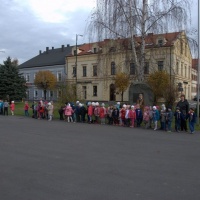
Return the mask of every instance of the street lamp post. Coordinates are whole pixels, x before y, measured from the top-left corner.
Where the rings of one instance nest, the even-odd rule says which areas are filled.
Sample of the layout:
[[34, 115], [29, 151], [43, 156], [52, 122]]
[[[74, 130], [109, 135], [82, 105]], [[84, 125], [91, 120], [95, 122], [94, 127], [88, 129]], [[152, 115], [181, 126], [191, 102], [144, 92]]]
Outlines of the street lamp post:
[[76, 44], [75, 57], [75, 72], [76, 86], [76, 97], [77, 95], [77, 57], [78, 53], [77, 50], [77, 46], [78, 36], [84, 37], [83, 36], [83, 35], [76, 34]]

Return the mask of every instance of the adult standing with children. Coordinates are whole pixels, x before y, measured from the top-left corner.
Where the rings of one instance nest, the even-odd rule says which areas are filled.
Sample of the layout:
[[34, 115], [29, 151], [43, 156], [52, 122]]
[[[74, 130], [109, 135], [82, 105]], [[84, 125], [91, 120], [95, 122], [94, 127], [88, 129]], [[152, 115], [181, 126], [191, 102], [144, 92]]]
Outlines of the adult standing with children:
[[182, 99], [177, 103], [177, 107], [179, 107], [181, 114], [182, 112], [183, 117], [181, 119], [181, 131], [185, 130], [187, 133], [187, 129], [186, 116], [188, 114], [189, 110], [189, 104], [187, 100], [186, 101], [185, 96], [183, 93], [180, 98]]

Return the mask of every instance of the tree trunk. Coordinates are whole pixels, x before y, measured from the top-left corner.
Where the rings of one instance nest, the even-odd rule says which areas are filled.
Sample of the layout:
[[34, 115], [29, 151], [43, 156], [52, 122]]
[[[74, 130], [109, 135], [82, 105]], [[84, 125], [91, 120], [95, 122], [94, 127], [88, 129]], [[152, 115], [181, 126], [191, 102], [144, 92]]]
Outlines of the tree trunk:
[[142, 14], [141, 29], [142, 30], [141, 37], [142, 41], [141, 44], [141, 48], [140, 63], [140, 68], [138, 78], [140, 82], [144, 81], [144, 72], [145, 56], [145, 38], [146, 32], [145, 34], [146, 24], [147, 6], [147, 0], [143, 0], [143, 7]]

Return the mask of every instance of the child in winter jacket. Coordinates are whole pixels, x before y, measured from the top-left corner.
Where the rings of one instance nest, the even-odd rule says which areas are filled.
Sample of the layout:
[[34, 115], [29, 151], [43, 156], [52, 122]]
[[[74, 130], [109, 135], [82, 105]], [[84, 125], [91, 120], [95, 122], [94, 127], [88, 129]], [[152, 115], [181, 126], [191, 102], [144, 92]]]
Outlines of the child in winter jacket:
[[173, 113], [171, 107], [168, 107], [166, 111], [166, 130], [169, 132], [171, 132], [171, 126], [173, 118]]
[[125, 118], [126, 110], [126, 106], [125, 103], [120, 111], [120, 116], [122, 125], [121, 123], [120, 125], [124, 126], [125, 124]]
[[159, 112], [156, 106], [153, 106], [153, 120], [154, 126], [154, 130], [157, 130], [158, 129], [158, 125], [157, 125], [160, 118], [159, 113]]
[[14, 115], [15, 107], [14, 101], [11, 101], [10, 110], [11, 110], [11, 114]]
[[150, 107], [146, 106], [144, 108], [143, 121], [146, 129], [150, 127], [150, 121], [149, 108]]
[[91, 102], [88, 102], [88, 107], [87, 111], [88, 119], [89, 119], [88, 123], [92, 123], [93, 107]]
[[114, 106], [112, 114], [113, 120], [113, 125], [119, 125], [119, 111], [116, 106]]
[[65, 120], [68, 122], [73, 122], [72, 116], [73, 112], [73, 110], [70, 104], [68, 103], [66, 107], [64, 109], [65, 116]]
[[28, 101], [25, 101], [24, 108], [24, 112], [25, 116], [29, 116], [29, 114], [28, 109], [29, 111], [29, 106]]
[[99, 104], [97, 101], [95, 104], [94, 113], [95, 119], [95, 123], [97, 123], [98, 125], [99, 121], [99, 117], [100, 109]]
[[106, 110], [104, 102], [103, 104], [102, 102], [99, 115], [101, 122], [101, 124], [105, 124]]
[[113, 107], [111, 104], [107, 109], [107, 115], [108, 123], [109, 125], [113, 125], [113, 116], [112, 118]]
[[130, 126], [130, 120], [129, 115], [130, 109], [130, 105], [127, 105], [125, 111], [125, 126], [128, 127]]
[[130, 123], [130, 127], [133, 128], [134, 126], [135, 121], [136, 119], [136, 115], [135, 110], [133, 105], [132, 104], [130, 111], [129, 109], [129, 113], [128, 116], [129, 114]]
[[186, 119], [189, 119], [189, 123], [190, 133], [193, 134], [195, 129], [194, 129], [196, 121], [197, 116], [196, 115], [193, 108], [190, 108], [189, 112], [186, 117]]
[[136, 113], [136, 114], [137, 127], [140, 127], [143, 120], [143, 114], [141, 108], [140, 110], [140, 106], [141, 105], [137, 104], [137, 107], [135, 111]]
[[180, 108], [178, 107], [176, 107], [176, 112], [174, 113], [175, 121], [175, 128], [176, 132], [179, 132], [181, 127], [181, 120], [186, 120], [184, 116], [180, 111]]

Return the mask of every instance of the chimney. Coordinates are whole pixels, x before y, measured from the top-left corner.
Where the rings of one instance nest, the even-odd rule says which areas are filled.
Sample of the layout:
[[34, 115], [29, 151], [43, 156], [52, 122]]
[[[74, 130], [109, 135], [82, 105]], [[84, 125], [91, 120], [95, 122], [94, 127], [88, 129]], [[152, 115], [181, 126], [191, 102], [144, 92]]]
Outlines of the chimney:
[[39, 49], [39, 55], [43, 54], [42, 53], [41, 49], [40, 51]]
[[64, 49], [64, 45], [61, 46], [61, 50], [63, 53]]
[[52, 50], [54, 50], [54, 47], [52, 47]]
[[50, 47], [46, 47], [46, 52], [48, 55], [49, 48]]
[[70, 47], [70, 44], [67, 44], [67, 47]]

